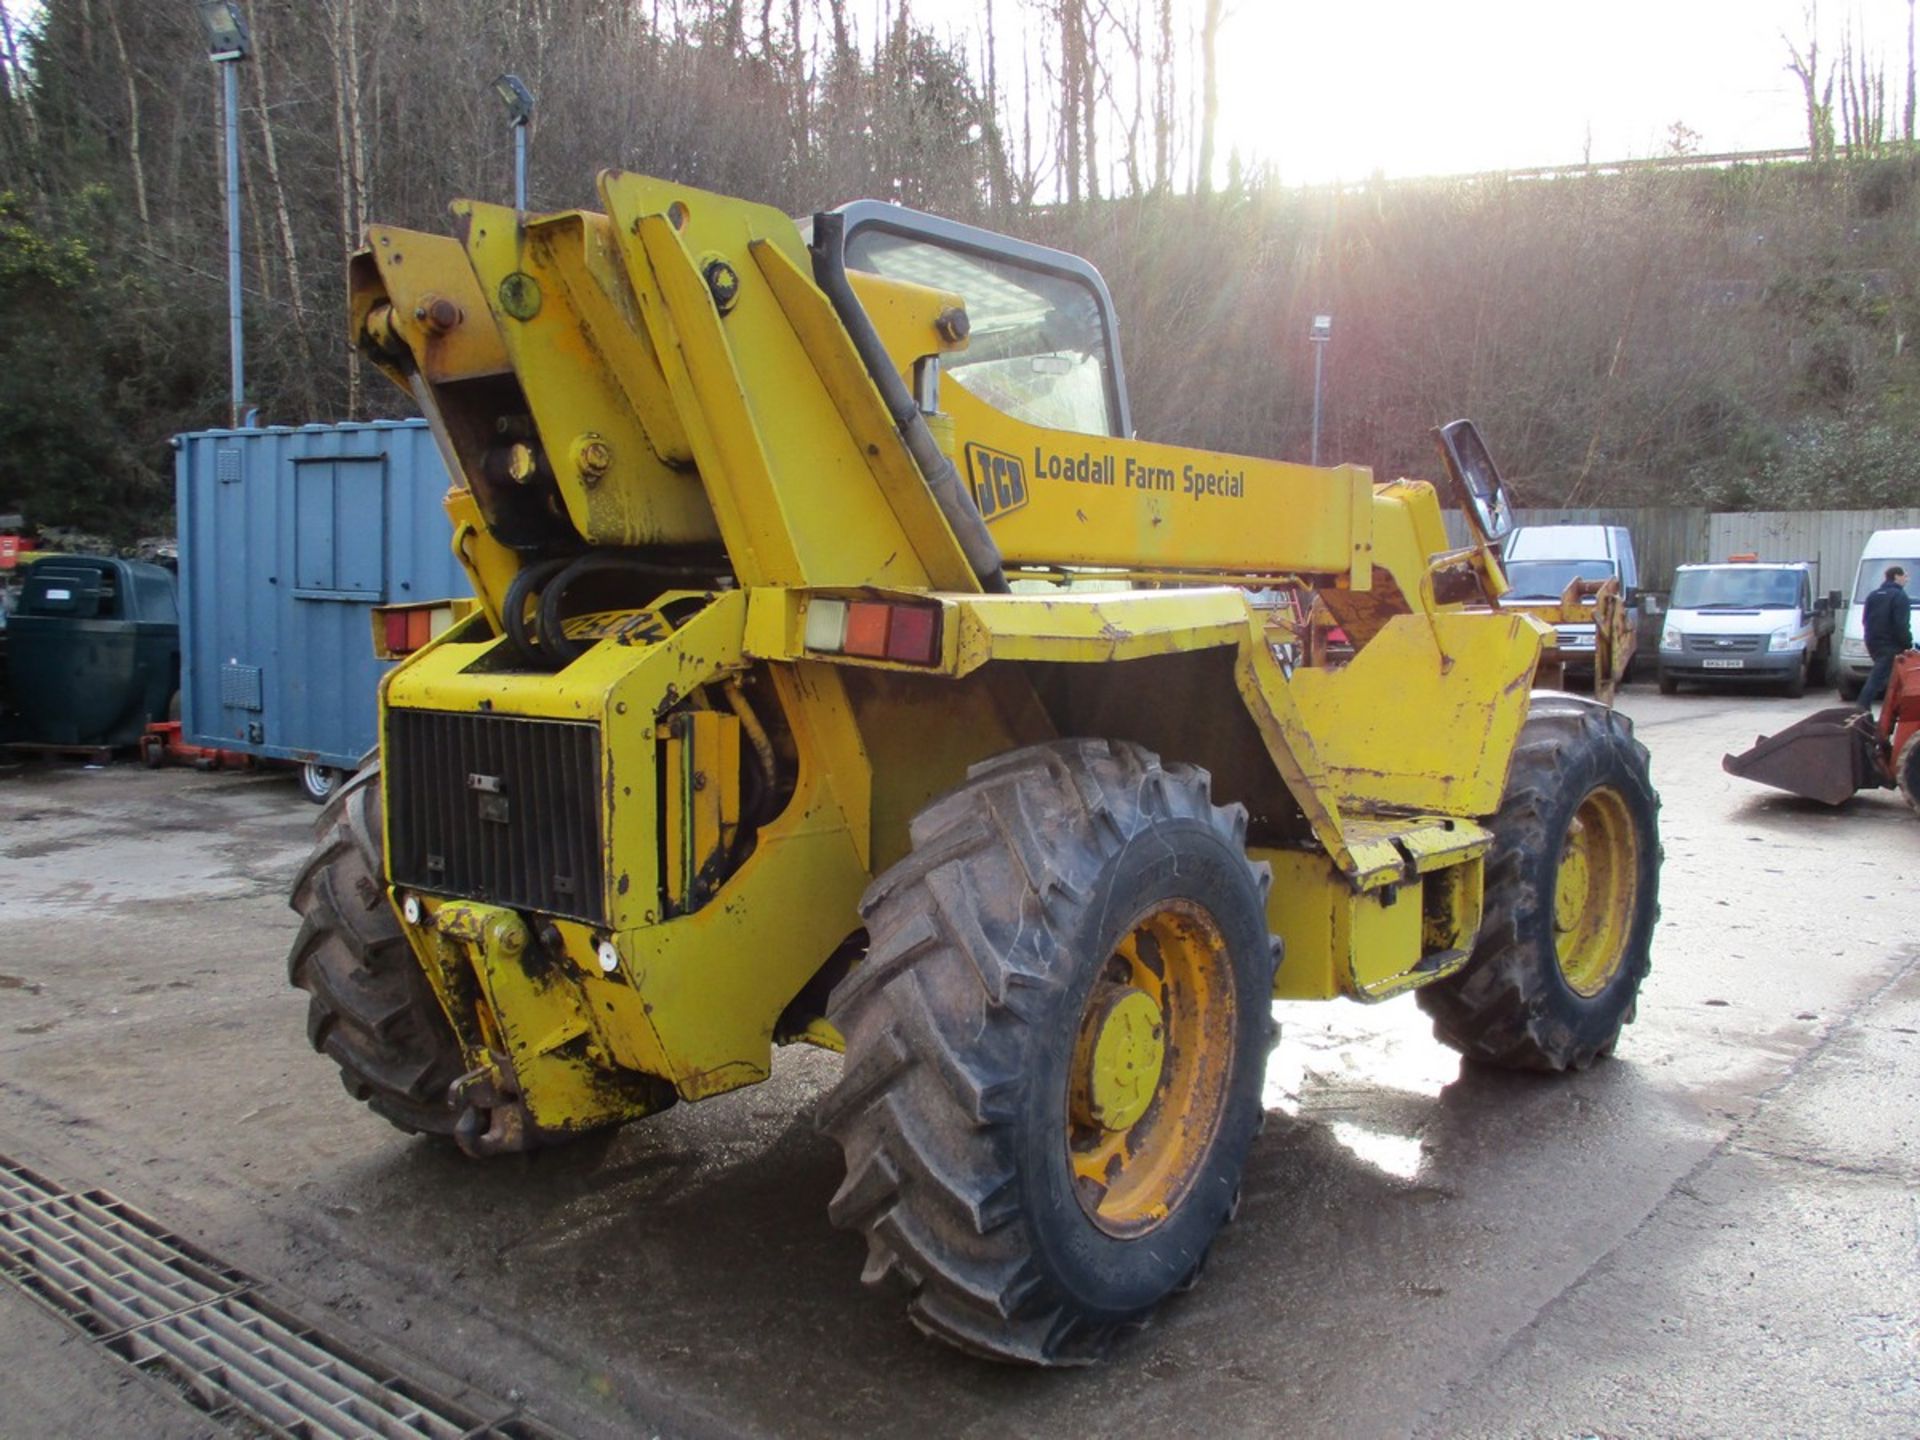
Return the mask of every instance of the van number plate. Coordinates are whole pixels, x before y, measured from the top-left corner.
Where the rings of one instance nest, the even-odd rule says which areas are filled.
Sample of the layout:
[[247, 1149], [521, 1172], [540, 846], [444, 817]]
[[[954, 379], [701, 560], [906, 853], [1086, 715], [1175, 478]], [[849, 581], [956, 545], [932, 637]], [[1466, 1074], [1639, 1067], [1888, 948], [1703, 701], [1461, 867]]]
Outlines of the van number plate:
[[1709, 658], [1702, 661], [1704, 668], [1731, 670], [1744, 668], [1744, 660], [1739, 658]]

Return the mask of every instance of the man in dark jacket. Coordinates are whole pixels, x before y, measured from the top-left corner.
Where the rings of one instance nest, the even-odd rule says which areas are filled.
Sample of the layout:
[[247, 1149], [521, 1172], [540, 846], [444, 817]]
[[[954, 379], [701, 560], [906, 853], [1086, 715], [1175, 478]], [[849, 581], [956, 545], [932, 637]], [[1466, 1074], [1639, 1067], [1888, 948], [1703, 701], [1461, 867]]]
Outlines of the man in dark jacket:
[[1896, 655], [1913, 647], [1911, 624], [1911, 601], [1905, 590], [1907, 575], [1903, 567], [1896, 565], [1886, 568], [1884, 583], [1867, 597], [1864, 607], [1864, 639], [1873, 665], [1857, 702], [1869, 712], [1885, 693], [1890, 677], [1893, 660]]

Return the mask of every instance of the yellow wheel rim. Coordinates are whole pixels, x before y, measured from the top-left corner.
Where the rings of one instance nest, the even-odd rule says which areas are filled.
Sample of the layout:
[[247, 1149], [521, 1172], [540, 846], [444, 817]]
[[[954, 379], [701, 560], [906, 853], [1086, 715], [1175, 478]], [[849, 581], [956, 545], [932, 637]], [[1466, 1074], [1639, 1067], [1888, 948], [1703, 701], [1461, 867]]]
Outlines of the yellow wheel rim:
[[1555, 886], [1554, 927], [1558, 966], [1569, 988], [1583, 997], [1597, 996], [1617, 975], [1626, 956], [1637, 899], [1638, 843], [1625, 800], [1610, 787], [1590, 791], [1574, 814], [1563, 839]]
[[1233, 1061], [1235, 1001], [1229, 952], [1219, 927], [1204, 909], [1186, 900], [1168, 900], [1137, 916], [1097, 977], [1080, 1020], [1069, 1083], [1066, 1145], [1074, 1186], [1083, 1209], [1100, 1230], [1124, 1238], [1155, 1228], [1177, 1209], [1199, 1176], [1220, 1124]]

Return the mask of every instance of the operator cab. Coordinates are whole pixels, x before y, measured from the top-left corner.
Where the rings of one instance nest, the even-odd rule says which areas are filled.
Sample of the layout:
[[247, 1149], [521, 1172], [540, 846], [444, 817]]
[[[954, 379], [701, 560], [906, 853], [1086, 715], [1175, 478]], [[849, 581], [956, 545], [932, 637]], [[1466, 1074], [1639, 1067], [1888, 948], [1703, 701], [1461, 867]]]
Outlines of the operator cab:
[[[1120, 438], [1133, 434], [1113, 303], [1103, 279], [1093, 264], [1072, 254], [884, 202], [861, 199], [835, 211], [844, 218], [847, 268], [964, 296], [971, 328], [966, 349], [942, 359], [942, 374], [1006, 414], [1047, 428]], [[801, 220], [801, 233], [811, 242], [811, 220]]]

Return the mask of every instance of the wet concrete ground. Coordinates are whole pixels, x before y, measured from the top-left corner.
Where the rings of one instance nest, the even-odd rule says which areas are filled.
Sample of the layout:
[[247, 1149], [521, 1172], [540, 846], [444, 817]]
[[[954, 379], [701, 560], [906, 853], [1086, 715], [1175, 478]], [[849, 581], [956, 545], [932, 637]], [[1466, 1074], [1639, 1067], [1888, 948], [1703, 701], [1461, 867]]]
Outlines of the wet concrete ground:
[[[1723, 776], [1718, 758], [1824, 702], [1635, 691], [1624, 702], [1652, 751], [1668, 849], [1654, 971], [1616, 1061], [1563, 1081], [1466, 1070], [1430, 1037], [1414, 1004], [1287, 1006], [1241, 1212], [1201, 1285], [1096, 1371], [1031, 1374], [968, 1361], [916, 1336], [898, 1306], [857, 1284], [863, 1245], [826, 1223], [840, 1156], [812, 1131], [808, 1112], [839, 1062], [811, 1050], [782, 1052], [774, 1081], [564, 1150], [480, 1165], [396, 1134], [353, 1104], [303, 1038], [304, 998], [285, 987], [286, 881], [304, 853], [312, 814], [287, 780], [181, 772], [38, 770], [0, 780], [0, 1152], [78, 1185], [104, 1185], [275, 1288], [277, 1297], [403, 1368], [414, 1360], [506, 1397], [573, 1435], [1139, 1435], [1916, 1435], [1920, 1425], [1920, 936], [1915, 933], [1920, 820], [1888, 793], [1830, 812]], [[214, 1434], [204, 1417], [135, 1379], [0, 1283], [0, 1437]]]

